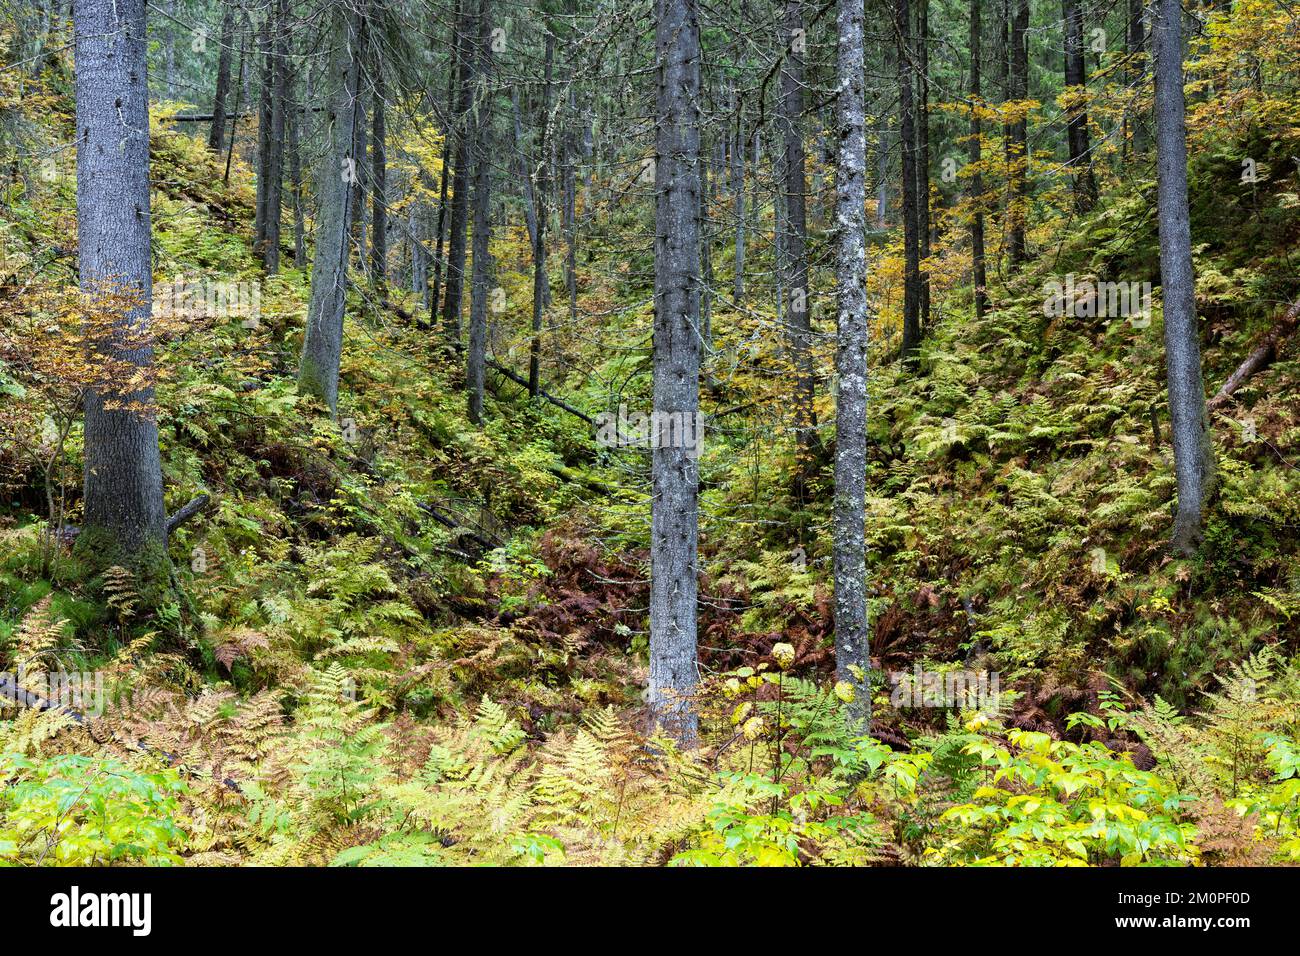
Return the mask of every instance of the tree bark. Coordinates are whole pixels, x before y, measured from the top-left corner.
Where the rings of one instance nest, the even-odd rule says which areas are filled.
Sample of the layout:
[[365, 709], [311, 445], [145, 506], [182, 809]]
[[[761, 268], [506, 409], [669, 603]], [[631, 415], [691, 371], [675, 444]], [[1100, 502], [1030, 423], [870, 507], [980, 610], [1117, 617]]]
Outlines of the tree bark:
[[[474, 118], [471, 113], [474, 55], [467, 40], [455, 44], [454, 50], [457, 55], [458, 90], [455, 110], [456, 140], [451, 187], [452, 197], [443, 321], [445, 333], [451, 341], [458, 342], [461, 337], [461, 315], [469, 213], [469, 187], [471, 148], [474, 135]], [[471, 14], [464, 10], [464, 17], [457, 31], [458, 36], [469, 33]]]
[[220, 30], [220, 46], [217, 76], [213, 102], [213, 118], [208, 141], [209, 148], [218, 155], [222, 152], [225, 142], [225, 128], [227, 119], [226, 104], [229, 89], [232, 59], [232, 49], [234, 30], [234, 10], [227, 5], [223, 13]]
[[490, 0], [480, 0], [478, 10], [477, 73], [480, 90], [475, 107], [477, 113], [473, 209], [471, 310], [466, 376], [468, 396], [468, 417], [475, 425], [483, 422], [485, 367], [488, 331], [488, 303], [490, 271], [489, 257], [492, 149], [491, 136], [492, 112], [487, 80], [487, 72], [490, 58], [489, 34]]
[[354, 126], [359, 123], [361, 37], [359, 19], [354, 13], [336, 28], [342, 36], [331, 72], [338, 91], [329, 113], [329, 142], [318, 178], [319, 211], [316, 244], [311, 273], [311, 294], [299, 373], [299, 389], [323, 400], [333, 414], [337, 412], [339, 377], [350, 249], [349, 226], [353, 206], [357, 199], [358, 162], [352, 152], [356, 139]]
[[1068, 168], [1071, 174], [1076, 211], [1084, 215], [1095, 206], [1098, 197], [1096, 180], [1091, 164], [1086, 103], [1086, 69], [1084, 55], [1084, 25], [1080, 0], [1062, 0], [1063, 18], [1065, 27], [1064, 70], [1066, 93], [1072, 102], [1067, 111], [1067, 130]]
[[[699, 148], [700, 38], [696, 0], [656, 0], [655, 18], [657, 74], [655, 285], [653, 413], [670, 416], [693, 429], [698, 423], [699, 327]], [[692, 698], [697, 685], [697, 620], [698, 465], [691, 449], [680, 442], [657, 440], [652, 452], [652, 485], [649, 707], [652, 723], [688, 745], [698, 738], [698, 718]]]
[[[930, 0], [918, 0], [917, 44], [916, 48], [918, 105], [916, 111], [917, 142], [916, 171], [917, 178], [918, 256], [921, 264], [931, 256], [932, 226], [930, 184], [930, 146], [928, 49], [930, 41], [928, 16]], [[918, 323], [923, 333], [929, 325], [930, 309], [930, 276], [927, 268], [919, 263]]]
[[381, 287], [386, 284], [388, 252], [386, 128], [385, 122], [387, 93], [382, 62], [377, 54], [373, 64], [374, 82], [373, 89], [371, 155], [372, 161], [371, 188], [371, 269], [373, 282]]
[[1214, 484], [1214, 465], [1202, 373], [1199, 329], [1195, 306], [1193, 265], [1191, 256], [1188, 194], [1181, 1], [1159, 0], [1154, 29], [1158, 215], [1167, 376], [1177, 487], [1177, 506], [1171, 544], [1175, 550], [1186, 555], [1194, 553], [1201, 540], [1203, 511]]
[[[1011, 195], [1008, 207], [1008, 217], [1011, 222], [1009, 233], [1009, 260], [1013, 269], [1027, 259], [1026, 232], [1026, 221], [1028, 202], [1027, 120], [1022, 117], [1011, 124], [1009, 140], [1009, 161], [1011, 165]], [[1029, 0], [1014, 0], [1015, 6], [1010, 29], [1010, 91], [1012, 100], [1021, 101], [1028, 99], [1028, 59], [1026, 37], [1029, 21]]]
[[788, 341], [795, 379], [793, 410], [796, 450], [795, 495], [802, 498], [812, 475], [816, 432], [814, 371], [811, 350], [811, 295], [807, 260], [806, 159], [802, 127], [804, 72], [806, 41], [801, 0], [786, 0], [784, 15], [786, 49], [781, 78], [779, 125], [783, 141], [782, 173], [784, 197], [783, 229], [787, 302], [786, 317]]
[[866, 297], [865, 200], [866, 151], [863, 82], [864, 67], [863, 6], [860, 0], [838, 0], [837, 103], [839, 144], [836, 176], [835, 242], [837, 303], [836, 372], [839, 386], [836, 412], [835, 489], [833, 509], [833, 564], [835, 641], [837, 678], [853, 687], [852, 711], [866, 730], [870, 719], [869, 643], [865, 587], [865, 494], [868, 318]]
[[971, 225], [973, 297], [976, 320], [982, 319], [987, 310], [987, 282], [985, 252], [985, 230], [983, 181], [980, 166], [982, 160], [981, 123], [978, 110], [982, 107], [981, 82], [981, 61], [982, 22], [981, 0], [970, 0], [970, 84], [971, 106], [969, 160], [971, 165], [970, 190], [972, 209]]
[[[78, 248], [81, 291], [115, 312], [107, 328], [88, 327], [95, 351], [91, 356], [108, 380], [86, 390], [84, 401], [84, 522], [77, 548], [100, 567], [118, 563], [136, 572], [139, 592], [165, 586], [171, 569], [165, 551], [166, 521], [152, 378], [154, 359], [149, 331], [152, 295], [150, 241], [149, 130], [145, 0], [76, 0], [74, 7]], [[131, 381], [138, 373], [146, 384]]]
[[904, 282], [904, 307], [901, 352], [903, 359], [909, 359], [919, 346], [921, 336], [920, 317], [921, 282], [919, 269], [918, 200], [917, 191], [915, 121], [913, 92], [914, 82], [910, 39], [911, 17], [909, 0], [896, 0], [895, 21], [900, 99], [900, 116], [902, 155], [902, 215], [904, 230], [905, 275]]

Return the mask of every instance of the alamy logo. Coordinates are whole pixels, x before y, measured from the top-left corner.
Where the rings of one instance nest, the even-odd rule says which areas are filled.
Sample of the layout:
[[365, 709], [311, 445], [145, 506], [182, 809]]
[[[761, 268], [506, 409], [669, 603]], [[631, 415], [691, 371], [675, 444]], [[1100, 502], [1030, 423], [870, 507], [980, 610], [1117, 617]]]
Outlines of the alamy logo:
[[641, 412], [630, 412], [625, 404], [619, 404], [617, 412], [601, 412], [595, 418], [597, 444], [603, 447], [683, 448], [689, 457], [697, 459], [702, 449], [704, 427], [702, 413], [654, 411], [649, 415]]
[[1077, 282], [1074, 273], [1068, 273], [1063, 282], [1051, 280], [1044, 284], [1043, 313], [1048, 316], [1089, 317], [1125, 317], [1135, 328], [1144, 328], [1150, 325], [1152, 295], [1151, 282], [1122, 282], [1082, 280]]
[[73, 885], [69, 893], [59, 893], [51, 896], [50, 926], [65, 928], [90, 927], [130, 927], [136, 937], [150, 936], [152, 899], [151, 893], [81, 893], [78, 886]]
[[189, 279], [178, 275], [171, 280], [155, 283], [153, 293], [153, 315], [160, 318], [242, 318], [246, 328], [256, 328], [261, 315], [261, 284], [257, 281], [214, 281], [206, 279]]

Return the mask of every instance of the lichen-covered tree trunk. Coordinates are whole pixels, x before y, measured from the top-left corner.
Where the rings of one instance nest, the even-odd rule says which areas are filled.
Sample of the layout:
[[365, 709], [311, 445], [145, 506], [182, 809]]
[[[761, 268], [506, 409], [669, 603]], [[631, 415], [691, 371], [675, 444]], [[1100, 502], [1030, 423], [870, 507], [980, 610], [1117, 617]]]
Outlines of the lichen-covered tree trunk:
[[1159, 0], [1153, 34], [1155, 61], [1155, 101], [1160, 259], [1168, 390], [1177, 485], [1177, 508], [1172, 537], [1172, 548], [1186, 555], [1195, 551], [1202, 537], [1202, 513], [1213, 486], [1214, 466], [1204, 389], [1190, 241], [1181, 7], [1180, 0]]
[[349, 226], [356, 196], [359, 160], [351, 153], [356, 139], [354, 127], [359, 121], [360, 40], [356, 16], [347, 16], [337, 28], [337, 47], [330, 69], [329, 83], [337, 86], [327, 122], [329, 142], [318, 177], [317, 241], [311, 269], [311, 292], [299, 374], [299, 389], [324, 401], [333, 414], [337, 409], [339, 377], [350, 247]]
[[915, 46], [917, 89], [916, 129], [917, 137], [916, 165], [917, 187], [917, 221], [919, 270], [918, 307], [918, 323], [923, 333], [929, 325], [930, 313], [930, 276], [923, 263], [931, 256], [932, 222], [930, 199], [930, 164], [929, 47], [930, 43], [929, 24], [929, 0], [917, 0], [917, 41]]
[[[699, 147], [700, 37], [696, 0], [656, 0], [657, 121], [655, 179], [655, 306], [653, 352], [653, 413], [695, 427], [698, 412], [699, 336]], [[657, 440], [652, 452], [652, 486], [649, 704], [653, 723], [687, 744], [698, 738], [698, 720], [693, 699], [698, 680], [696, 653], [698, 497], [698, 471], [695, 453], [682, 442]]]
[[1085, 213], [1092, 209], [1098, 198], [1096, 179], [1091, 164], [1086, 103], [1086, 69], [1084, 57], [1083, 14], [1079, 0], [1062, 0], [1063, 17], [1065, 28], [1064, 61], [1064, 74], [1067, 96], [1071, 98], [1067, 114], [1067, 133], [1068, 167], [1071, 173], [1076, 211]]
[[474, 127], [477, 132], [474, 155], [471, 310], [466, 375], [468, 398], [468, 418], [477, 425], [483, 421], [488, 325], [488, 302], [491, 267], [489, 250], [491, 197], [492, 136], [492, 109], [487, 77], [490, 54], [490, 0], [479, 0], [477, 42], [474, 54], [478, 59], [479, 92], [475, 106], [477, 117]]
[[787, 335], [794, 375], [793, 423], [795, 431], [797, 457], [795, 479], [797, 497], [801, 497], [812, 475], [816, 423], [814, 407], [815, 383], [811, 344], [811, 292], [808, 279], [806, 194], [806, 156], [803, 138], [804, 59], [807, 41], [800, 0], [786, 0], [784, 15], [785, 59], [781, 74], [781, 92], [778, 120], [783, 143], [782, 175], [784, 196], [783, 232], [787, 302], [786, 317]]
[[384, 287], [387, 278], [388, 244], [386, 128], [386, 102], [387, 93], [383, 65], [377, 54], [373, 63], [373, 89], [371, 155], [372, 160], [371, 177], [371, 265], [372, 279], [377, 286]]
[[[151, 379], [154, 359], [149, 337], [151, 305], [149, 142], [145, 0], [77, 0], [74, 4], [78, 247], [81, 291], [110, 311], [108, 325], [87, 327], [96, 353], [91, 358], [109, 379], [86, 391], [84, 399], [84, 522], [77, 549], [100, 567], [118, 563], [137, 571], [139, 591], [165, 584], [168, 570], [161, 464]], [[146, 384], [132, 381], [139, 374]]]
[[837, 677], [854, 689], [853, 708], [864, 724], [870, 717], [869, 655], [865, 586], [865, 495], [868, 320], [866, 295], [865, 204], [866, 151], [863, 84], [864, 48], [863, 4], [858, 0], [838, 0], [837, 96], [838, 152], [836, 169], [835, 252], [837, 307], [836, 371], [838, 383], [834, 476], [833, 533], [834, 618]]
[[[1028, 211], [1028, 175], [1027, 122], [1023, 117], [1011, 124], [1008, 146], [1008, 161], [1011, 167], [1011, 192], [1008, 208], [1008, 217], [1011, 222], [1009, 230], [1009, 261], [1013, 269], [1027, 259], [1026, 230], [1026, 219]], [[1015, 4], [1010, 27], [1009, 81], [1011, 100], [1022, 101], [1028, 99], [1028, 60], [1026, 37], [1029, 21], [1029, 0], [1012, 0]]]
[[988, 305], [985, 242], [985, 228], [983, 180], [980, 165], [982, 161], [981, 124], [978, 112], [982, 105], [981, 83], [982, 21], [981, 0], [970, 0], [970, 87], [971, 105], [969, 159], [972, 172], [970, 179], [970, 193], [973, 207], [971, 225], [973, 293], [975, 318], [980, 319], [985, 315]]
[[914, 87], [914, 71], [910, 41], [911, 17], [909, 0], [897, 0], [895, 8], [895, 23], [898, 69], [900, 126], [902, 154], [902, 216], [904, 232], [904, 307], [901, 352], [904, 358], [911, 357], [919, 346], [921, 337], [920, 314], [921, 284], [919, 266], [918, 196], [917, 192]]
[[226, 101], [229, 91], [234, 31], [234, 11], [230, 6], [226, 6], [222, 18], [219, 36], [220, 45], [217, 75], [213, 103], [213, 118], [208, 141], [209, 148], [216, 154], [220, 154], [224, 148], [227, 122]]
[[[451, 187], [452, 199], [446, 267], [446, 281], [443, 317], [444, 334], [454, 343], [461, 340], [461, 316], [469, 214], [469, 186], [472, 145], [475, 134], [474, 117], [471, 113], [474, 54], [469, 43], [463, 40], [455, 45], [457, 77], [457, 96], [453, 118], [456, 125]], [[465, 10], [458, 31], [458, 36], [468, 31], [471, 14]]]

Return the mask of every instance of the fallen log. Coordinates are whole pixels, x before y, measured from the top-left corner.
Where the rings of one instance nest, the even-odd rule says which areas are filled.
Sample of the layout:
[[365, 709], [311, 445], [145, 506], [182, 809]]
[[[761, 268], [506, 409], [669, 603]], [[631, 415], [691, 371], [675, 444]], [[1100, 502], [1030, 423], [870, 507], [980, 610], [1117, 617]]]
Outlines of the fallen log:
[[1300, 322], [1300, 299], [1297, 299], [1224, 383], [1218, 391], [1207, 403], [1208, 409], [1215, 410], [1227, 403], [1235, 391], [1251, 378], [1271, 365], [1280, 352], [1282, 342], [1293, 333]]

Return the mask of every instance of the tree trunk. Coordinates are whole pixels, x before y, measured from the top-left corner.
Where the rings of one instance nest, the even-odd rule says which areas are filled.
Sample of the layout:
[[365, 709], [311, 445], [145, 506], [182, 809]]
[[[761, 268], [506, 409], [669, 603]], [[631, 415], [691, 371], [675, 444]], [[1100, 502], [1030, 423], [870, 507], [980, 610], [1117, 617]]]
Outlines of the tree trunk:
[[801, 0], [786, 0], [784, 16], [786, 46], [778, 122], [783, 141], [782, 173], [784, 197], [783, 231], [787, 293], [786, 320], [789, 346], [795, 377], [793, 412], [796, 447], [795, 495], [802, 500], [813, 470], [816, 421], [814, 407], [814, 373], [811, 349], [811, 292], [808, 281], [805, 154], [802, 124], [804, 73], [804, 57], [806, 42]]
[[834, 477], [833, 542], [834, 619], [837, 678], [854, 688], [853, 710], [865, 731], [870, 717], [869, 652], [865, 586], [865, 493], [868, 317], [866, 296], [865, 203], [866, 152], [863, 83], [864, 63], [863, 6], [860, 0], [839, 0], [837, 72], [839, 82], [837, 104], [839, 143], [836, 180], [835, 244], [837, 303], [836, 371], [838, 383]]
[[468, 417], [475, 425], [483, 422], [486, 353], [488, 332], [488, 304], [490, 269], [489, 257], [492, 149], [492, 120], [491, 101], [487, 80], [487, 71], [490, 57], [489, 34], [490, 0], [480, 0], [478, 12], [478, 37], [476, 54], [480, 68], [476, 71], [480, 89], [475, 107], [477, 111], [473, 209], [473, 250], [470, 325], [466, 375], [468, 395]]
[[921, 334], [920, 319], [920, 305], [921, 285], [919, 269], [918, 201], [917, 190], [915, 126], [913, 92], [913, 70], [910, 43], [911, 16], [909, 0], [896, 0], [895, 19], [899, 80], [902, 159], [902, 217], [904, 229], [905, 276], [904, 281], [904, 306], [901, 353], [905, 359], [910, 358], [919, 346]]
[[[1131, 59], [1128, 74], [1130, 86], [1136, 90], [1144, 84], [1145, 74], [1145, 64], [1142, 58], [1146, 48], [1145, 25], [1145, 9], [1143, 0], [1128, 0], [1128, 17], [1126, 33], [1127, 52]], [[1134, 108], [1125, 118], [1130, 125], [1132, 150], [1135, 155], [1145, 151], [1147, 143], [1147, 127], [1146, 118], [1139, 109]]]
[[225, 142], [225, 129], [227, 120], [226, 101], [229, 89], [232, 60], [232, 49], [234, 33], [234, 13], [232, 7], [226, 6], [222, 18], [220, 30], [220, 46], [217, 77], [213, 102], [213, 118], [208, 141], [209, 148], [218, 155], [222, 152]]
[[447, 149], [455, 142], [456, 130], [453, 114], [455, 106], [461, 42], [462, 0], [456, 0], [453, 17], [449, 30], [449, 47], [451, 54], [449, 65], [446, 97], [449, 120], [444, 131], [440, 177], [438, 213], [435, 226], [436, 236], [433, 280], [429, 295], [430, 321], [435, 323], [441, 303], [441, 293], [443, 273], [443, 259], [449, 179], [449, 171], [452, 161]]
[[985, 231], [983, 183], [980, 168], [982, 160], [981, 125], [978, 110], [982, 106], [981, 85], [981, 0], [970, 0], [970, 84], [971, 106], [969, 160], [971, 166], [970, 189], [972, 208], [972, 223], [971, 227], [973, 295], [976, 320], [982, 319], [987, 310], [987, 283], [985, 253]]
[[[918, 257], [922, 262], [929, 259], [931, 253], [932, 225], [929, 169], [930, 165], [929, 92], [928, 46], [930, 41], [928, 17], [929, 0], [918, 0], [917, 76], [918, 104], [916, 111], [917, 141], [916, 173], [917, 177]], [[928, 326], [930, 314], [930, 276], [927, 268], [919, 267], [918, 323], [923, 332]]]
[[272, 79], [270, 147], [268, 153], [268, 160], [266, 192], [263, 263], [266, 273], [273, 274], [279, 270], [282, 217], [286, 119], [286, 92], [288, 80], [288, 0], [277, 0], [273, 37], [270, 74]]
[[149, 130], [145, 0], [77, 0], [74, 7], [78, 250], [81, 289], [111, 312], [107, 327], [87, 325], [95, 352], [91, 357], [110, 381], [87, 390], [84, 399], [84, 522], [77, 549], [98, 567], [120, 564], [135, 571], [141, 596], [166, 587], [170, 568], [165, 549], [166, 521], [152, 378], [154, 361], [150, 333], [152, 291], [150, 241]]
[[[656, 0], [657, 107], [655, 188], [656, 202], [653, 414], [678, 423], [698, 440], [699, 310], [699, 148], [700, 38], [696, 0]], [[661, 429], [652, 452], [652, 495], [649, 702], [652, 723], [689, 745], [698, 737], [698, 718], [692, 698], [697, 685], [697, 623], [698, 449], [681, 440], [665, 440]]]
[[[1028, 204], [1027, 120], [1022, 117], [1011, 125], [1009, 141], [1009, 158], [1011, 165], [1011, 195], [1007, 214], [1011, 222], [1009, 233], [1009, 260], [1013, 268], [1025, 262], [1027, 255], [1025, 226]], [[1011, 99], [1018, 101], [1028, 99], [1028, 59], [1026, 41], [1029, 19], [1029, 0], [1015, 0], [1015, 9], [1011, 23], [1010, 42], [1010, 77]]]
[[[304, 120], [304, 116], [295, 97], [291, 96], [286, 108], [287, 142], [290, 182], [294, 220], [294, 267], [300, 269], [305, 269], [307, 265], [301, 148], [300, 143], [300, 127]], [[308, 81], [308, 91], [303, 102], [310, 101], [310, 85]]]
[[[533, 238], [533, 287], [532, 336], [530, 344], [529, 385], [530, 396], [536, 398], [540, 391], [541, 337], [545, 310], [548, 303], [549, 281], [546, 268], [546, 230], [549, 219], [547, 163], [552, 95], [552, 77], [554, 54], [554, 35], [548, 28], [545, 40], [543, 97], [541, 111], [541, 124], [538, 148], [538, 179], [535, 191], [535, 216], [537, 225]], [[525, 169], [525, 180], [529, 178]]]
[[1067, 113], [1067, 140], [1068, 158], [1067, 167], [1071, 173], [1076, 211], [1083, 215], [1095, 206], [1098, 196], [1096, 182], [1091, 164], [1086, 103], [1086, 69], [1084, 56], [1083, 17], [1080, 0], [1062, 0], [1063, 17], [1065, 26], [1064, 65], [1065, 91], [1070, 103]]
[[1158, 0], [1154, 31], [1158, 204], [1161, 276], [1168, 389], [1177, 484], [1177, 508], [1171, 543], [1174, 549], [1190, 556], [1202, 540], [1202, 514], [1214, 483], [1214, 464], [1204, 389], [1190, 241], [1182, 35], [1182, 9], [1180, 0]]
[[[474, 134], [474, 118], [471, 113], [474, 53], [468, 40], [462, 40], [453, 47], [457, 57], [458, 90], [454, 116], [456, 127], [456, 141], [451, 188], [452, 197], [443, 322], [446, 335], [453, 343], [461, 340], [461, 315], [469, 213], [469, 186], [471, 147]], [[458, 37], [468, 34], [471, 18], [469, 11], [464, 11], [463, 19], [457, 30]]]
[[386, 88], [382, 63], [376, 54], [373, 65], [374, 76], [372, 116], [371, 233], [371, 269], [373, 282], [381, 288], [386, 284], [388, 251], [387, 189], [386, 136], [385, 118], [386, 112]]
[[333, 415], [337, 410], [339, 375], [350, 250], [349, 227], [353, 205], [357, 200], [357, 163], [352, 151], [356, 139], [354, 126], [359, 123], [361, 37], [358, 18], [353, 14], [338, 28], [343, 36], [330, 71], [338, 90], [329, 115], [329, 142], [318, 178], [318, 219], [317, 238], [311, 273], [311, 294], [299, 374], [300, 390], [323, 400]]
[[737, 122], [731, 158], [731, 183], [735, 218], [733, 299], [737, 309], [743, 306], [745, 284], [746, 215], [744, 190], [745, 168], [745, 152], [743, 114], [737, 105]]

